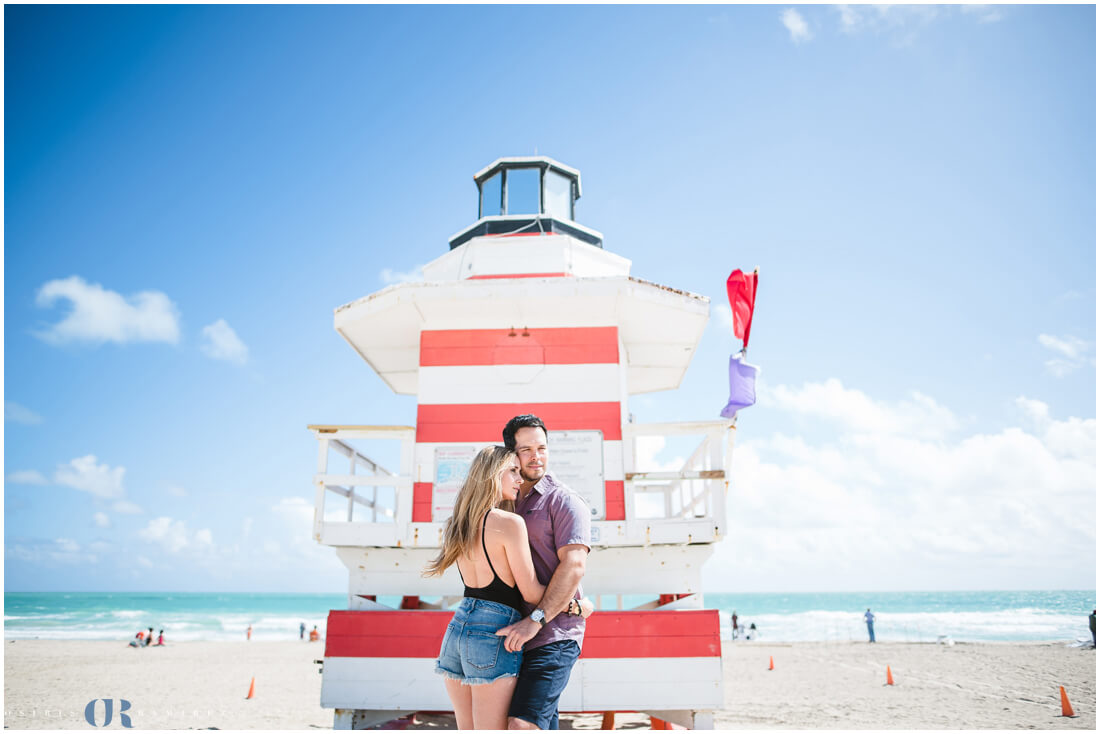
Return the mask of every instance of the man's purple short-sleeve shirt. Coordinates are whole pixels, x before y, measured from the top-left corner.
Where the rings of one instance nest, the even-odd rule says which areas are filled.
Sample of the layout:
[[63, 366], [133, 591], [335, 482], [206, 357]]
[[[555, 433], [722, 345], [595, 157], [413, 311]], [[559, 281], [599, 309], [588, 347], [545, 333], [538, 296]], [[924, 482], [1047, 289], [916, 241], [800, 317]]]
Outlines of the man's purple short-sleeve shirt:
[[[566, 486], [556, 481], [550, 474], [546, 474], [525, 498], [516, 500], [515, 511], [525, 519], [532, 552], [532, 559], [538, 581], [546, 586], [559, 564], [558, 547], [580, 543], [590, 550], [591, 534], [591, 513], [583, 499]], [[580, 647], [583, 641], [585, 622], [583, 617], [563, 613], [559, 614], [525, 644], [524, 649], [532, 649], [558, 640], [574, 639]], [[579, 586], [574, 598], [584, 596]]]

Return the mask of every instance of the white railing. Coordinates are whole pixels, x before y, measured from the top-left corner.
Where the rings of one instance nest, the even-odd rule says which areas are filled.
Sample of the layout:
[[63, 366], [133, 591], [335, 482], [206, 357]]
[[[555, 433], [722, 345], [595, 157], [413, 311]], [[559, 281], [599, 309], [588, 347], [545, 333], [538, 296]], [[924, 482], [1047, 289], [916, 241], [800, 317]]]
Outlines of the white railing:
[[[635, 535], [639, 526], [646, 525], [645, 541], [654, 543], [653, 532], [655, 527], [662, 526], [664, 535], [677, 524], [711, 523], [715, 540], [726, 533], [725, 497], [728, 490], [732, 449], [735, 425], [728, 421], [639, 424], [631, 423], [623, 426], [624, 450], [625, 506], [626, 522]], [[678, 471], [634, 471], [638, 438], [650, 436], [665, 438], [676, 436], [702, 436], [702, 440]]]
[[[412, 476], [414, 428], [402, 426], [351, 426], [309, 425], [319, 442], [317, 472], [314, 477], [315, 494], [314, 539], [329, 545], [400, 545], [411, 519], [413, 482]], [[401, 471], [398, 475], [363, 454], [346, 442], [355, 439], [378, 440], [396, 440], [401, 442]], [[330, 493], [346, 499], [346, 510], [339, 519], [330, 516], [325, 505]], [[337, 473], [329, 467], [334, 454], [346, 461], [347, 473]], [[364, 519], [356, 519], [356, 506], [363, 508]]]
[[[624, 519], [593, 521], [593, 544], [608, 547], [660, 544], [707, 543], [719, 540], [726, 532], [726, 497], [729, 481], [734, 425], [727, 421], [679, 422], [623, 425], [622, 457], [624, 484]], [[418, 468], [414, 466], [415, 428], [399, 426], [348, 426], [310, 425], [319, 445], [317, 472], [314, 476], [315, 497], [314, 538], [325, 545], [368, 547], [436, 547], [444, 524], [438, 520], [412, 523], [413, 485]], [[651, 437], [701, 436], [701, 441], [679, 470], [636, 471], [637, 438]], [[400, 440], [400, 467], [397, 473], [383, 467], [350, 444], [349, 440]], [[338, 515], [325, 502], [336, 496], [343, 502]], [[605, 465], [605, 475], [618, 473], [618, 468]], [[432, 467], [419, 467], [421, 473], [432, 476]]]

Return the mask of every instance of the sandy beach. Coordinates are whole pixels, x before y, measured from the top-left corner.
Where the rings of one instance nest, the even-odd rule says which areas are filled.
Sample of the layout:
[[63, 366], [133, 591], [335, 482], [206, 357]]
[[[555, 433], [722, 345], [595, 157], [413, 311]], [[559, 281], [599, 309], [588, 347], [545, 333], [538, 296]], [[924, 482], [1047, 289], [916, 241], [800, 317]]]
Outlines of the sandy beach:
[[[909, 643], [725, 643], [724, 648], [725, 708], [715, 716], [717, 729], [1096, 729], [1096, 651], [1052, 643], [959, 643], [953, 646]], [[323, 645], [298, 642], [187, 642], [137, 651], [122, 642], [5, 640], [5, 727], [15, 729], [88, 728], [82, 712], [89, 701], [98, 698], [129, 699], [135, 729], [295, 729], [332, 728], [332, 711], [319, 707], [321, 677], [313, 661], [323, 656]], [[563, 716], [563, 728], [598, 729], [602, 718], [597, 714]], [[453, 717], [420, 716], [410, 729], [453, 728]], [[616, 728], [648, 728], [648, 717], [640, 714], [617, 714]], [[1058, 685], [1064, 686], [1078, 717], [1061, 718]], [[895, 686], [886, 686], [886, 666], [890, 666]], [[245, 699], [253, 676], [256, 682], [254, 698]]]

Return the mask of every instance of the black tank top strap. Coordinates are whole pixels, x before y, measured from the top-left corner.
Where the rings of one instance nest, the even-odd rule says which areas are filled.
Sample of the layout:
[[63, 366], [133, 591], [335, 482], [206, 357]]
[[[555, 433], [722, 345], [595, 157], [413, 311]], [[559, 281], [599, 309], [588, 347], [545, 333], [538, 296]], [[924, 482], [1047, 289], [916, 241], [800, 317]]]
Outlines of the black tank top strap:
[[482, 540], [483, 552], [485, 553], [485, 557], [489, 565], [494, 577], [495, 582], [499, 577], [494, 568], [488, 553], [485, 538], [485, 532], [488, 516], [491, 512], [491, 508], [485, 515], [483, 519], [482, 536]]

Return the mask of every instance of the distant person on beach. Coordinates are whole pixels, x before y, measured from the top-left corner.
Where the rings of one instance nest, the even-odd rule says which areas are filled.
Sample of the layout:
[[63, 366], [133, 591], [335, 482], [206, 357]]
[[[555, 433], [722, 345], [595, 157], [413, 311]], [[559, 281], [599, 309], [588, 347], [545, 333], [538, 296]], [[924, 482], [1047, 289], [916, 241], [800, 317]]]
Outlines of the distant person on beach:
[[498, 631], [497, 635], [506, 635], [505, 650], [523, 653], [522, 666], [509, 709], [508, 728], [513, 729], [559, 729], [558, 701], [567, 684], [583, 642], [586, 618], [592, 604], [582, 597], [580, 584], [585, 573], [591, 540], [591, 511], [582, 498], [548, 472], [549, 453], [547, 428], [542, 420], [533, 414], [512, 417], [502, 432], [505, 448], [517, 452], [522, 482], [515, 505], [516, 511], [525, 523], [538, 582], [546, 586], [545, 592], [530, 615]]
[[315, 641], [319, 641], [320, 635], [317, 626], [315, 625], [309, 634], [309, 641], [313, 642]]
[[153, 629], [151, 626], [148, 630], [148, 634], [145, 640], [145, 645], [148, 646], [152, 644], [153, 638]]
[[306, 626], [304, 622], [303, 621], [300, 625], [299, 631], [300, 635], [300, 640], [304, 640], [305, 636]]
[[757, 635], [757, 628], [754, 621], [749, 626], [745, 633], [745, 640], [753, 640]]
[[730, 639], [736, 640], [738, 636], [738, 616], [735, 610], [732, 615], [732, 638]]
[[247, 629], [246, 634], [247, 641], [251, 639], [252, 631], [252, 625], [250, 624]]
[[1092, 635], [1094, 649], [1096, 645], [1096, 610], [1094, 609], [1089, 617], [1089, 625], [1090, 631]]
[[163, 629], [161, 629], [158, 634], [158, 638], [155, 646], [164, 646], [164, 638]]
[[874, 622], [875, 616], [871, 611], [869, 607], [864, 616], [868, 631], [870, 643], [875, 643]]
[[144, 631], [140, 630], [136, 635], [134, 639], [129, 642], [129, 646], [136, 647], [141, 647], [144, 637]]

